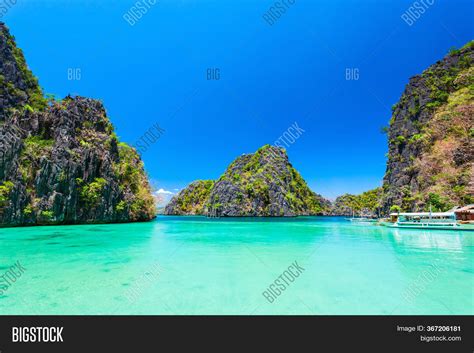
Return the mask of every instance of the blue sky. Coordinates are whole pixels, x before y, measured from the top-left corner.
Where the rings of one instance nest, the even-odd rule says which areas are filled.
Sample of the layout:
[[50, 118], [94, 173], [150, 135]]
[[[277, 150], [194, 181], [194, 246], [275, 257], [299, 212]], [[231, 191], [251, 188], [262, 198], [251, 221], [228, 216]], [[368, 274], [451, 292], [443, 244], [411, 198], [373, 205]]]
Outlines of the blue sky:
[[[137, 1], [95, 1], [77, 0], [63, 1], [19, 0], [3, 18], [25, 53], [28, 62], [45, 91], [62, 97], [70, 93], [102, 99], [121, 140], [133, 144], [157, 122], [166, 132], [142, 155], [147, 171], [157, 187], [173, 192], [198, 179], [217, 179], [233, 159], [276, 140], [295, 122], [306, 131], [287, 150], [291, 161], [315, 191], [331, 199], [346, 192], [357, 193], [380, 185], [385, 169], [386, 137], [379, 129], [389, 123], [392, 104], [397, 102], [409, 78], [443, 57], [453, 47], [459, 47], [474, 38], [474, 10], [472, 0], [428, 0], [418, 1], [425, 11], [410, 27], [401, 17], [414, 1], [337, 1], [296, 0], [272, 26], [261, 18], [276, 1], [254, 1], [156, 1], [132, 27], [123, 17]], [[220, 80], [206, 80], [207, 68], [219, 68]], [[68, 80], [68, 69], [80, 69], [80, 80]], [[358, 80], [346, 80], [346, 69], [358, 69]]]

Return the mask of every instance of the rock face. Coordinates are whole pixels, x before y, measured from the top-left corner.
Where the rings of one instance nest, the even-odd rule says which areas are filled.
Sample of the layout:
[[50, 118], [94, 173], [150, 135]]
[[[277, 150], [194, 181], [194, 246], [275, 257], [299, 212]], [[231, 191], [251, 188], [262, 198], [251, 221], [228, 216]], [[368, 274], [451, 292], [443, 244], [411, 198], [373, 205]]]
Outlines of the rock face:
[[431, 66], [421, 74], [410, 79], [400, 100], [393, 108], [393, 114], [388, 131], [389, 149], [387, 167], [383, 185], [384, 193], [382, 204], [384, 211], [395, 210], [413, 211], [426, 209], [431, 205], [434, 210], [446, 210], [455, 205], [462, 205], [474, 202], [474, 70], [473, 66], [474, 54], [474, 42], [470, 42], [460, 50], [453, 50], [442, 60]]
[[46, 107], [42, 92], [35, 77], [27, 67], [23, 54], [21, 49], [17, 48], [13, 37], [9, 33], [8, 29], [4, 23], [0, 22], [0, 114], [0, 122], [4, 121], [8, 110], [13, 107], [21, 107], [27, 106], [41, 109]]
[[169, 201], [165, 209], [164, 213], [170, 215], [200, 215], [205, 214], [207, 209], [206, 206], [211, 190], [214, 184], [213, 180], [199, 180], [192, 183]]
[[197, 214], [213, 216], [235, 217], [250, 216], [290, 216], [326, 214], [329, 209], [330, 202], [311, 191], [299, 173], [292, 167], [284, 150], [279, 148], [266, 145], [253, 154], [243, 155], [239, 157], [230, 165], [226, 171], [215, 183], [211, 181], [201, 181], [193, 183], [172, 199], [165, 209], [165, 214], [169, 215], [186, 214]]
[[381, 204], [383, 193], [383, 189], [381, 187], [367, 191], [359, 195], [345, 194], [338, 197], [332, 205], [331, 211], [331, 215], [342, 216], [358, 216], [375, 217], [379, 216], [382, 210]]
[[67, 97], [61, 101], [48, 101], [44, 99], [36, 80], [27, 67], [21, 50], [17, 48], [5, 25], [0, 23], [0, 100], [1, 104], [0, 115], [0, 225], [5, 226], [47, 224], [64, 224], [143, 221], [152, 219], [155, 215], [154, 202], [141, 160], [135, 150], [123, 143], [119, 143], [103, 106], [99, 101], [78, 97]]

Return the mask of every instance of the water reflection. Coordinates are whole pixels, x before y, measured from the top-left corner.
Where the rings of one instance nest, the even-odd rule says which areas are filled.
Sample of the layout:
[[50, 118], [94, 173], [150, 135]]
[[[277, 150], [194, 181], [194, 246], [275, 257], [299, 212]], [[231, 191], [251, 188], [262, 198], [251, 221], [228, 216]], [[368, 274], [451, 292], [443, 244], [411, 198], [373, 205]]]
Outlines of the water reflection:
[[437, 231], [415, 230], [401, 230], [395, 229], [393, 232], [393, 238], [397, 244], [415, 248], [434, 249], [440, 249], [453, 251], [454, 250], [460, 250], [467, 245], [462, 243], [467, 241], [472, 243], [472, 239], [469, 241], [470, 236], [462, 234], [459, 232], [449, 231], [445, 232]]

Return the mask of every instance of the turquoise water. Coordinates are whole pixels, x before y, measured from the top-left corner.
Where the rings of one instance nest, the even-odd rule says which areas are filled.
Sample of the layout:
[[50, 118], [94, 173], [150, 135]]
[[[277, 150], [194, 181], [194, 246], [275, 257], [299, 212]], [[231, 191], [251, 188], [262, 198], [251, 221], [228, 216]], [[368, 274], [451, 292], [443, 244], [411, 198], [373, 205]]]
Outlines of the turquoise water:
[[[18, 260], [27, 270], [0, 296], [0, 314], [385, 314], [474, 314], [474, 268], [474, 232], [398, 230], [369, 225], [355, 225], [340, 218], [322, 217], [306, 217], [294, 219], [254, 220], [250, 219], [228, 220], [193, 217], [161, 217], [149, 223], [106, 225], [62, 226], [0, 229], [0, 276]], [[304, 270], [272, 304], [268, 302], [261, 293], [296, 260]]]

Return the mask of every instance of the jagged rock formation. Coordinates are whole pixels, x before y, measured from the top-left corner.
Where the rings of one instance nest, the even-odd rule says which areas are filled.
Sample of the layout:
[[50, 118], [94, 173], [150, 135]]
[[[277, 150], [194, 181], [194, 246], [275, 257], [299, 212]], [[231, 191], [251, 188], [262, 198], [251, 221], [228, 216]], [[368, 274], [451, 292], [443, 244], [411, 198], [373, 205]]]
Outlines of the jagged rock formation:
[[141, 160], [135, 150], [123, 143], [119, 143], [103, 106], [99, 101], [78, 97], [67, 97], [61, 101], [48, 101], [44, 98], [35, 78], [27, 67], [21, 50], [17, 48], [5, 25], [0, 22], [0, 226], [47, 224], [63, 224], [141, 221], [153, 219], [155, 215], [154, 202]]
[[270, 145], [266, 145], [253, 154], [248, 154], [240, 156], [229, 166], [224, 174], [214, 183], [210, 181], [202, 181], [193, 183], [172, 199], [165, 209], [165, 214], [171, 215], [182, 214], [198, 214], [214, 216], [288, 216], [324, 214], [328, 212], [330, 202], [311, 191], [299, 173], [292, 167], [284, 150]]
[[431, 205], [434, 210], [446, 210], [455, 205], [462, 205], [474, 202], [474, 70], [473, 66], [474, 54], [474, 42], [470, 42], [460, 50], [453, 50], [442, 60], [431, 66], [421, 74], [410, 79], [400, 100], [393, 108], [393, 114], [388, 131], [389, 149], [386, 173], [384, 179], [384, 194], [382, 204], [384, 211], [395, 210], [407, 210], [411, 211], [426, 209]]

